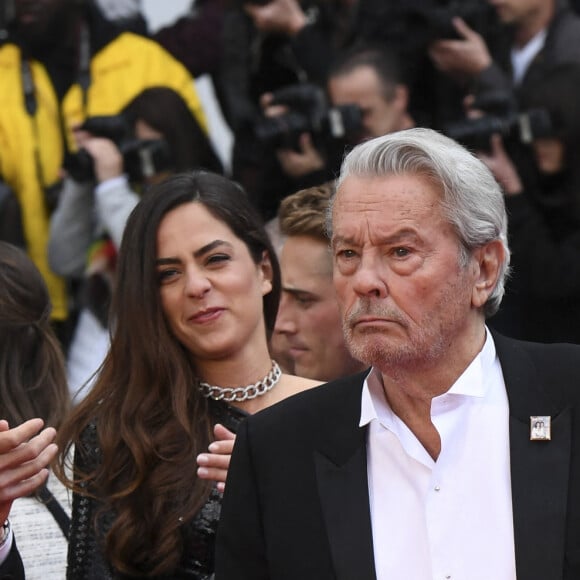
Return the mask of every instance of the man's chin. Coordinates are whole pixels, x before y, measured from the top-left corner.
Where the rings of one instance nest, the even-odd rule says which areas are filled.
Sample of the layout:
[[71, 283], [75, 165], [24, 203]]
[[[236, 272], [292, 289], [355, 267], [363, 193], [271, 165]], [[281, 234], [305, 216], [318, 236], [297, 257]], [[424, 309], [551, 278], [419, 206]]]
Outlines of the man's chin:
[[366, 364], [376, 366], [380, 366], [386, 362], [396, 361], [401, 359], [401, 355], [407, 351], [404, 345], [392, 337], [387, 338], [383, 333], [376, 332], [374, 333], [366, 331], [355, 336], [348, 343], [348, 347], [354, 358], [361, 361]]

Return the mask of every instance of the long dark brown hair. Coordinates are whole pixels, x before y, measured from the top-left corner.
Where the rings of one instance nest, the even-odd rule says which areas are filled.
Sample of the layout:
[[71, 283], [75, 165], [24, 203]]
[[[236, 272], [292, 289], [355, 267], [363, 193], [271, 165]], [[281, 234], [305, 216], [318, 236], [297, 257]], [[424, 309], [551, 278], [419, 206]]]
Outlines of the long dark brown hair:
[[[194, 359], [190, 352], [173, 336], [162, 311], [156, 267], [157, 231], [164, 216], [174, 208], [193, 201], [201, 203], [218, 219], [227, 225], [247, 246], [256, 265], [268, 254], [273, 270], [272, 291], [263, 297], [265, 324], [269, 335], [273, 329], [280, 295], [280, 272], [275, 253], [259, 218], [243, 190], [235, 183], [220, 175], [201, 171], [175, 175], [150, 189], [133, 211], [127, 223], [120, 251], [115, 292], [111, 311], [112, 343], [94, 387], [59, 432], [60, 454], [58, 472], [62, 477], [68, 449], [73, 443], [82, 454], [82, 433], [91, 423], [96, 426], [102, 460], [92, 471], [80, 475], [91, 493], [101, 499], [116, 516], [105, 540], [106, 558], [112, 566], [123, 573], [142, 575], [172, 574], [183, 554], [181, 521], [188, 522], [195, 516], [209, 494], [210, 484], [196, 477], [196, 455], [206, 450], [211, 439], [212, 419], [207, 401], [198, 393]], [[87, 493], [78, 480], [69, 484], [79, 493]]]
[[176, 91], [167, 87], [152, 87], [143, 90], [124, 108], [124, 114], [132, 124], [141, 119], [163, 135], [171, 151], [173, 164], [172, 168], [173, 172], [190, 171], [196, 169], [204, 169], [219, 173], [223, 173], [223, 167], [219, 158], [215, 152], [209, 138], [201, 127], [184, 100]]
[[58, 428], [69, 409], [70, 401], [63, 354], [50, 322], [51, 305], [46, 285], [39, 271], [24, 251], [6, 242], [0, 242], [0, 416], [8, 421], [11, 426], [15, 426], [29, 419], [39, 417], [48, 425]]

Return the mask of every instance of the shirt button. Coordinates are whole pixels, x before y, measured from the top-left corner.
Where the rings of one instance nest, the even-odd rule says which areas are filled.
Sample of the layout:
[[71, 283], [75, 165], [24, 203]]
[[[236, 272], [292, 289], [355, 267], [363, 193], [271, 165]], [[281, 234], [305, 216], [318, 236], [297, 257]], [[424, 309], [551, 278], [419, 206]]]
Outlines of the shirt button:
[[[439, 492], [441, 488], [439, 487], [441, 486], [437, 485], [434, 487], [434, 491]], [[448, 576], [446, 576], [446, 578], [451, 578]]]

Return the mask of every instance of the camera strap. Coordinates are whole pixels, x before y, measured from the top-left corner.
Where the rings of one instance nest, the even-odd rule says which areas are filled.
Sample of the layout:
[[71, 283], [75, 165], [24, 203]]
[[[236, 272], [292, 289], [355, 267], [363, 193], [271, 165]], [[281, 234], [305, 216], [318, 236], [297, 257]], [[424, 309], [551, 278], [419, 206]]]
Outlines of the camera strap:
[[88, 26], [84, 18], [81, 21], [79, 44], [79, 55], [78, 66], [77, 81], [80, 86], [82, 94], [83, 111], [86, 113], [88, 90], [91, 82], [90, 69], [91, 52], [90, 41], [90, 34]]
[[[35, 84], [29, 59], [21, 48], [21, 75], [25, 108], [33, 123], [34, 139], [34, 157], [38, 181], [45, 190], [48, 185], [46, 182], [41, 162], [39, 145], [40, 137], [36, 120], [36, 115], [38, 104]], [[86, 113], [88, 90], [91, 84], [90, 67], [91, 52], [90, 43], [90, 34], [88, 26], [84, 18], [80, 19], [78, 63], [76, 80], [81, 89], [83, 113]], [[57, 102], [58, 119], [65, 157], [70, 152], [66, 135], [66, 129], [60, 102]]]

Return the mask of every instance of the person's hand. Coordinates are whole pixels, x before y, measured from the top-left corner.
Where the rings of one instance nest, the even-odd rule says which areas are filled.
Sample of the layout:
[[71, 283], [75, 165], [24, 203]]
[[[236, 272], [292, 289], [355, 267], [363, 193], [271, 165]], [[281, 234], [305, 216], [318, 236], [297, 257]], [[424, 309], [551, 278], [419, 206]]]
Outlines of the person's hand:
[[482, 162], [488, 167], [503, 190], [506, 196], [520, 195], [523, 191], [523, 186], [519, 175], [515, 166], [506, 152], [500, 135], [494, 133], [490, 140], [490, 152], [477, 151], [477, 155]]
[[209, 453], [203, 453], [197, 456], [198, 467], [197, 474], [199, 478], [215, 481], [217, 489], [222, 493], [225, 488], [225, 484], [231, 456], [235, 441], [235, 434], [230, 431], [221, 424], [216, 424], [214, 428], [214, 433], [216, 440], [209, 445], [208, 449]]
[[45, 423], [40, 419], [31, 419], [14, 428], [10, 429], [7, 421], [0, 419], [0, 523], [5, 521], [8, 517], [12, 503], [15, 499], [28, 495], [45, 482], [48, 476], [47, 466], [56, 455], [58, 448], [53, 442], [57, 432], [52, 427], [40, 431]]
[[428, 53], [436, 68], [443, 72], [454, 76], [469, 77], [476, 76], [491, 65], [492, 61], [487, 45], [481, 35], [472, 29], [461, 18], [457, 17], [453, 19], [454, 28], [462, 38], [454, 40], [446, 39], [436, 40], [429, 46]]
[[276, 154], [280, 164], [285, 174], [293, 178], [299, 178], [324, 168], [325, 162], [321, 154], [314, 145], [310, 134], [304, 133], [300, 135], [298, 146], [299, 150], [287, 149], [277, 149]]
[[124, 168], [123, 157], [115, 143], [109, 139], [101, 137], [91, 137], [83, 141], [83, 148], [90, 154], [93, 159], [94, 170], [96, 179], [100, 183], [113, 178], [123, 175]]
[[256, 28], [261, 31], [283, 34], [289, 36], [294, 36], [307, 25], [307, 19], [305, 14], [297, 0], [271, 0], [268, 4], [262, 5], [247, 3], [244, 4], [244, 10], [252, 19]]
[[259, 101], [263, 114], [266, 117], [272, 118], [273, 117], [280, 116], [289, 112], [288, 106], [284, 104], [274, 104], [274, 96], [272, 92], [268, 92], [261, 95]]

